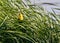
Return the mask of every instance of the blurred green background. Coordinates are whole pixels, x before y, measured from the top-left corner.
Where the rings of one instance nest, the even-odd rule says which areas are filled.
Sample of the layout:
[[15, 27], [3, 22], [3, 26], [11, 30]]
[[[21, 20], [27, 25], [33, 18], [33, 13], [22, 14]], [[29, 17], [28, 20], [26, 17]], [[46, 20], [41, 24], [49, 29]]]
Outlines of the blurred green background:
[[[52, 8], [53, 13], [51, 12], [45, 11], [43, 7], [42, 6], [30, 5], [27, 4], [27, 5], [22, 1], [24, 0], [0, 0], [0, 43], [60, 43], [60, 20], [58, 16], [56, 14]], [[24, 18], [23, 20], [24, 21], [18, 20], [18, 16], [21, 12], [22, 13]], [[32, 3], [28, 0], [27, 2], [28, 3]]]

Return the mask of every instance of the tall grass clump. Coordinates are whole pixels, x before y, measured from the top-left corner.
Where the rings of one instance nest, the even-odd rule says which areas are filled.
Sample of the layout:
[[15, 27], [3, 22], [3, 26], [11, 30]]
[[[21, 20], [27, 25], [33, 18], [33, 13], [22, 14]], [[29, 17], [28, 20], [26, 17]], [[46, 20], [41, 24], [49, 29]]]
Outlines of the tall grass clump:
[[[29, 7], [28, 9], [22, 0], [0, 0], [0, 43], [59, 43], [60, 41], [60, 18], [59, 20], [55, 13], [47, 12], [46, 14], [46, 11], [41, 7], [37, 6], [33, 7], [35, 6], [27, 6]], [[23, 20], [21, 22], [20, 18], [19, 20], [18, 17], [21, 12], [23, 16]]]

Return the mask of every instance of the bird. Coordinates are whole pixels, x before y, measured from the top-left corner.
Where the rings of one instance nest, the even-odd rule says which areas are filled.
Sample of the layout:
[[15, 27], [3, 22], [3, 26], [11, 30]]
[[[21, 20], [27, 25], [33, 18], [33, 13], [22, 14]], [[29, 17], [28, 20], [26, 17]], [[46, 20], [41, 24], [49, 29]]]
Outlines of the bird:
[[23, 17], [24, 18], [22, 13], [20, 12], [18, 16], [18, 19], [21, 21], [23, 21]]

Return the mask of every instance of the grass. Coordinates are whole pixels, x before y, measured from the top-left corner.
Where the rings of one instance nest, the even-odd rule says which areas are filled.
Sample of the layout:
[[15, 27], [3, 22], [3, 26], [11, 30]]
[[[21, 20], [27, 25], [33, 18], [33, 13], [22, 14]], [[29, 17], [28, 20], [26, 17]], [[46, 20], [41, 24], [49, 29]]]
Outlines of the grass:
[[[33, 7], [34, 6], [29, 6], [28, 10], [27, 8], [23, 2], [21, 1], [23, 0], [9, 0], [11, 1], [7, 0], [0, 0], [0, 43], [59, 43], [60, 41], [60, 19], [58, 19], [58, 18], [55, 13], [56, 12], [52, 13], [50, 12], [46, 13], [44, 9], [41, 7], [37, 6]], [[24, 17], [23, 21], [18, 20], [18, 16], [20, 12], [22, 13]]]

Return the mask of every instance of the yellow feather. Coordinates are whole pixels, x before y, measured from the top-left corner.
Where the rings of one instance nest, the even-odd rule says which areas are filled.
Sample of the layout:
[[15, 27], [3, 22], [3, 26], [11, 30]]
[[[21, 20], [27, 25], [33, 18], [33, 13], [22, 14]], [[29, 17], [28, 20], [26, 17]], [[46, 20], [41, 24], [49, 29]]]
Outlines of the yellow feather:
[[20, 13], [18, 18], [19, 20], [23, 20], [23, 15], [24, 14]]

